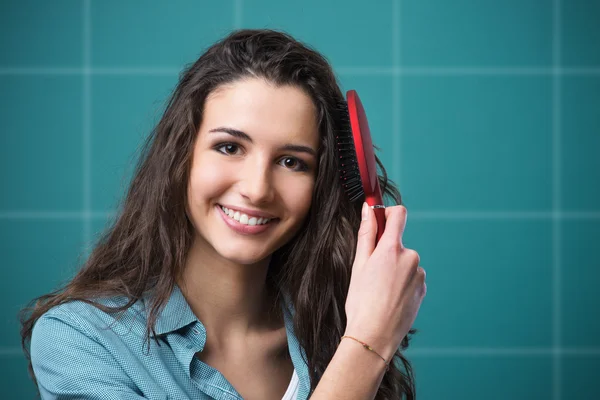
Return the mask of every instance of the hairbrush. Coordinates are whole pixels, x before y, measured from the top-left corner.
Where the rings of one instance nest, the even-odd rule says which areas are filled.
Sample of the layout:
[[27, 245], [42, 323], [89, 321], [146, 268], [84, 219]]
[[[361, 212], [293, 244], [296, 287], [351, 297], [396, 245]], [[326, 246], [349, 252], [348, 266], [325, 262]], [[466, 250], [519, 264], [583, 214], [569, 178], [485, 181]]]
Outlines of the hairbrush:
[[349, 90], [346, 94], [346, 102], [340, 103], [341, 121], [341, 128], [337, 136], [337, 146], [340, 159], [340, 177], [345, 190], [352, 202], [364, 197], [364, 201], [374, 210], [377, 223], [376, 243], [378, 242], [385, 228], [385, 210], [378, 178], [376, 161], [368, 122], [364, 108], [356, 90]]

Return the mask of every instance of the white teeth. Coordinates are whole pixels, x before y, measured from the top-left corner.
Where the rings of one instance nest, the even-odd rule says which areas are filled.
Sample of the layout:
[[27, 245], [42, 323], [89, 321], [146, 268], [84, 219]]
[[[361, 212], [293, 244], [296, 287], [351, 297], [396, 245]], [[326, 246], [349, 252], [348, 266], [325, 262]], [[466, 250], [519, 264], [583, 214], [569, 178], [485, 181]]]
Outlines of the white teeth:
[[268, 218], [264, 218], [250, 217], [243, 213], [221, 206], [221, 208], [225, 214], [234, 219], [242, 224], [253, 226], [258, 225], [266, 224], [272, 220]]

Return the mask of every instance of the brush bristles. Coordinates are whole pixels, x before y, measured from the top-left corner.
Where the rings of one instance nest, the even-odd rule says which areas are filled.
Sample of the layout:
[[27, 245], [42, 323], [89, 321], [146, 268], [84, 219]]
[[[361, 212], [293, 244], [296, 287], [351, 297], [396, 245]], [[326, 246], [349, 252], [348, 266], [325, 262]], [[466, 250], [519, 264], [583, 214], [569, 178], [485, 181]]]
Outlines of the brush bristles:
[[339, 104], [340, 125], [340, 129], [336, 138], [339, 161], [340, 179], [345, 190], [349, 197], [351, 202], [358, 200], [364, 196], [364, 191], [361, 180], [354, 142], [352, 134], [348, 110], [346, 101]]

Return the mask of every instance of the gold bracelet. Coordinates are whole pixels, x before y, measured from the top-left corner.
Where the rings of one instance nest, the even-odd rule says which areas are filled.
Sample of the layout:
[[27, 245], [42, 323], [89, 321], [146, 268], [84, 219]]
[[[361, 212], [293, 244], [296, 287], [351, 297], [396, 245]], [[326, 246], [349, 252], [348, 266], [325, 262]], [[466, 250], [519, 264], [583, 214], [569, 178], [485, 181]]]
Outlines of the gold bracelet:
[[348, 338], [353, 340], [359, 343], [366, 349], [372, 352], [377, 355], [377, 356], [383, 360], [386, 366], [386, 371], [390, 370], [389, 369], [389, 363], [376, 351], [370, 346], [366, 343], [354, 337], [345, 335], [341, 337], [341, 339]]

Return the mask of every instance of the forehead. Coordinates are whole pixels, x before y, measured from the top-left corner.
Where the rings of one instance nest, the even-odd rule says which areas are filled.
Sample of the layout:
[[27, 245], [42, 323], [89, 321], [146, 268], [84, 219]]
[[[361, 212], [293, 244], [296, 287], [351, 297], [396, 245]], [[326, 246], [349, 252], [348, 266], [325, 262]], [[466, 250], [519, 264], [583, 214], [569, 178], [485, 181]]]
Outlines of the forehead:
[[205, 132], [219, 126], [226, 126], [241, 130], [247, 133], [254, 139], [261, 140], [287, 141], [294, 140], [317, 147], [318, 141], [317, 110], [312, 100], [301, 88], [289, 85], [277, 86], [263, 79], [257, 78], [250, 78], [231, 83], [218, 88], [207, 97], [205, 104], [201, 131]]

